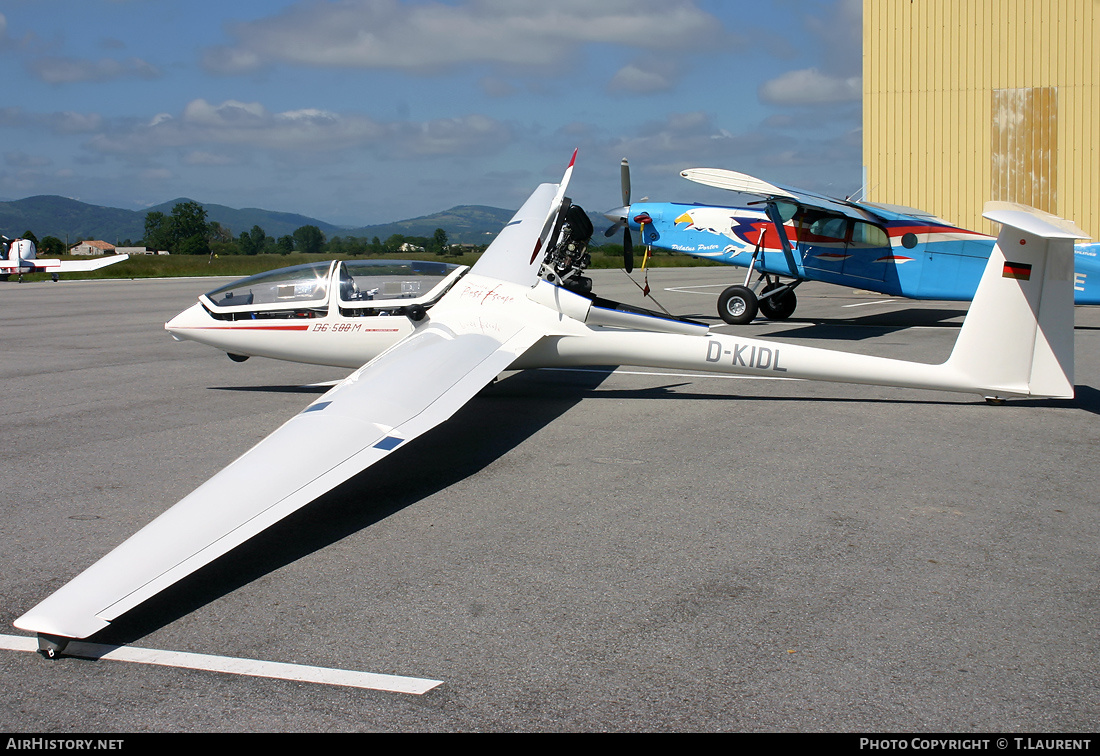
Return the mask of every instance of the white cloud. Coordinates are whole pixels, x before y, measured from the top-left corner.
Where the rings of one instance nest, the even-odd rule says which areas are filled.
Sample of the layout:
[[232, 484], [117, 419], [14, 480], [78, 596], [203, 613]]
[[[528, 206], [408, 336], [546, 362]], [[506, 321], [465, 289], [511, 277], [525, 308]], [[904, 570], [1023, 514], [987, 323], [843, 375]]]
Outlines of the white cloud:
[[[383, 157], [420, 157], [450, 155], [488, 154], [504, 148], [512, 139], [511, 127], [503, 123], [479, 114], [421, 122], [411, 121], [380, 122], [362, 114], [344, 114], [312, 108], [272, 112], [260, 103], [229, 100], [214, 105], [202, 98], [188, 102], [178, 116], [162, 113], [146, 121], [129, 120], [103, 123], [86, 145], [92, 152], [141, 161], [170, 151], [185, 150], [180, 159], [191, 165], [225, 165], [225, 147], [231, 147], [238, 161], [243, 151], [260, 150], [279, 157], [290, 158], [356, 149], [372, 149]], [[0, 125], [5, 124], [4, 111], [0, 109]]]
[[22, 151], [11, 151], [4, 154], [5, 163], [9, 166], [17, 168], [39, 168], [51, 165], [53, 161], [47, 157], [30, 155]]
[[188, 165], [197, 166], [220, 166], [240, 164], [241, 160], [237, 157], [209, 152], [196, 150], [189, 153], [182, 158], [182, 162]]
[[504, 124], [482, 115], [473, 115], [459, 118], [439, 119], [420, 124], [396, 124], [391, 130], [394, 146], [402, 156], [417, 157], [444, 155], [457, 155], [488, 154], [496, 151], [510, 140], [510, 130]]
[[654, 162], [674, 162], [682, 160], [702, 162], [724, 160], [743, 155], [755, 154], [765, 140], [761, 135], [755, 132], [735, 134], [717, 125], [712, 115], [699, 111], [669, 114], [664, 120], [646, 123], [640, 126], [636, 135], [615, 141], [610, 152], [622, 156], [643, 155], [650, 156]]
[[270, 116], [260, 103], [245, 103], [233, 100], [228, 100], [217, 106], [212, 105], [203, 99], [197, 99], [190, 102], [185, 106], [182, 117], [185, 122], [200, 127], [225, 128], [249, 128], [249, 125], [260, 125]]
[[500, 98], [509, 97], [515, 95], [519, 90], [514, 85], [507, 81], [498, 77], [494, 77], [488, 76], [479, 80], [479, 86], [484, 93], [489, 97]]
[[808, 47], [814, 51], [816, 65], [784, 73], [763, 83], [757, 91], [762, 102], [785, 106], [815, 106], [859, 101], [862, 97], [862, 0], [839, 0], [826, 6], [820, 6], [821, 15], [806, 14], [801, 23], [816, 42]]
[[161, 76], [160, 70], [140, 58], [133, 58], [123, 61], [108, 59], [94, 61], [65, 57], [43, 57], [29, 62], [27, 66], [31, 73], [44, 82], [50, 84], [63, 84], [94, 81], [107, 81], [122, 78], [132, 78], [155, 79]]
[[759, 90], [760, 99], [768, 103], [782, 105], [809, 105], [859, 101], [862, 97], [862, 80], [860, 76], [833, 76], [824, 73], [815, 68], [810, 68], [789, 72], [763, 83]]
[[140, 172], [140, 177], [145, 180], [160, 181], [165, 181], [174, 177], [173, 173], [168, 169], [164, 168], [150, 168]]
[[455, 64], [488, 63], [525, 68], [559, 67], [569, 62], [585, 44], [595, 43], [693, 52], [723, 38], [722, 23], [689, 0], [559, 0], [551, 4], [540, 0], [467, 0], [455, 3], [430, 2], [407, 4], [391, 0], [346, 0], [340, 3], [299, 2], [278, 15], [230, 27], [237, 43], [208, 50], [204, 60], [207, 69], [224, 74], [243, 73], [275, 62], [328, 67], [378, 68], [424, 71]]
[[863, 0], [840, 0], [827, 8], [827, 13], [823, 16], [808, 16], [805, 22], [806, 27], [820, 42], [824, 51], [822, 68], [831, 74], [852, 76], [860, 73], [862, 69], [862, 8]]
[[680, 74], [679, 66], [671, 63], [662, 64], [654, 61], [632, 63], [625, 66], [617, 72], [608, 85], [608, 91], [616, 93], [621, 92], [633, 94], [646, 94], [671, 90]]
[[43, 130], [54, 134], [71, 135], [96, 133], [104, 127], [104, 119], [98, 114], [67, 111], [43, 114], [29, 113], [18, 107], [0, 108], [0, 126], [20, 129]]

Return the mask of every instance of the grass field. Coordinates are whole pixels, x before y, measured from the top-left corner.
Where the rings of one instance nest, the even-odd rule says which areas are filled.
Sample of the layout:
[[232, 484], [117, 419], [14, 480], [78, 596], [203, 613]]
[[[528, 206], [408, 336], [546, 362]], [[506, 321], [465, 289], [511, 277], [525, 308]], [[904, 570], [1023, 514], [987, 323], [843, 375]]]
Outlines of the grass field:
[[[287, 255], [230, 256], [210, 258], [206, 256], [173, 255], [161, 256], [132, 256], [128, 260], [89, 273], [66, 273], [61, 276], [66, 280], [97, 279], [111, 278], [117, 279], [210, 276], [242, 277], [278, 268], [333, 259], [386, 259], [364, 256], [335, 255], [294, 253]], [[693, 267], [719, 264], [686, 255], [659, 251], [652, 255], [648, 264], [654, 267]], [[597, 269], [622, 267], [621, 247], [604, 247], [593, 250], [591, 268]], [[412, 254], [398, 253], [388, 257], [392, 259], [430, 260], [471, 265], [478, 259], [479, 254], [469, 253], [457, 256], [439, 256], [431, 254]], [[26, 281], [51, 280], [48, 272], [24, 275]], [[635, 266], [640, 267], [644, 250], [640, 246], [635, 248]], [[61, 260], [87, 260], [87, 257], [61, 256]], [[11, 282], [17, 281], [13, 275]]]

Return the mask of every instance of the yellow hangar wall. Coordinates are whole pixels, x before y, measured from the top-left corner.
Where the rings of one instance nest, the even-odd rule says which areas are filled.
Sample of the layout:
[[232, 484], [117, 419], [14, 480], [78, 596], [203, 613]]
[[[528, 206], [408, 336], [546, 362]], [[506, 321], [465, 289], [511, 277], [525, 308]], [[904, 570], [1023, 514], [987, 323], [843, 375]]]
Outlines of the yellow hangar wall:
[[1100, 241], [1100, 0], [863, 0], [863, 160], [866, 200], [922, 208], [965, 228], [994, 233], [992, 225], [980, 216], [987, 199], [1019, 202], [1069, 218]]

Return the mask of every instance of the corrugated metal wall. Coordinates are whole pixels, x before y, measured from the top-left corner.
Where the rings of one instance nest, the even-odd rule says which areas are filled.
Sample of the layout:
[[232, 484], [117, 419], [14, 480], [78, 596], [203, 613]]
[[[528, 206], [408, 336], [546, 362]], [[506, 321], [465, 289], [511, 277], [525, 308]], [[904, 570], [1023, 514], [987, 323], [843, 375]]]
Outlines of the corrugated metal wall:
[[868, 200], [927, 209], [963, 227], [993, 232], [992, 225], [980, 217], [984, 203], [991, 199], [1020, 202], [1068, 217], [1100, 240], [1100, 0], [864, 0], [863, 155]]

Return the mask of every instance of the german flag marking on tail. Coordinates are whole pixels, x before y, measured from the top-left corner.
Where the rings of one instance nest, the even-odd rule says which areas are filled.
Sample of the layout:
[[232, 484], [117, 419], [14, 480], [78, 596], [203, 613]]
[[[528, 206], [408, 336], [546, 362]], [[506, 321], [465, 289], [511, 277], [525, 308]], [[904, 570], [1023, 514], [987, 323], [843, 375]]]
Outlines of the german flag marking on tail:
[[1012, 278], [1020, 280], [1030, 280], [1032, 265], [1024, 263], [1014, 263], [1005, 261], [1003, 272], [1003, 277], [1008, 278]]

